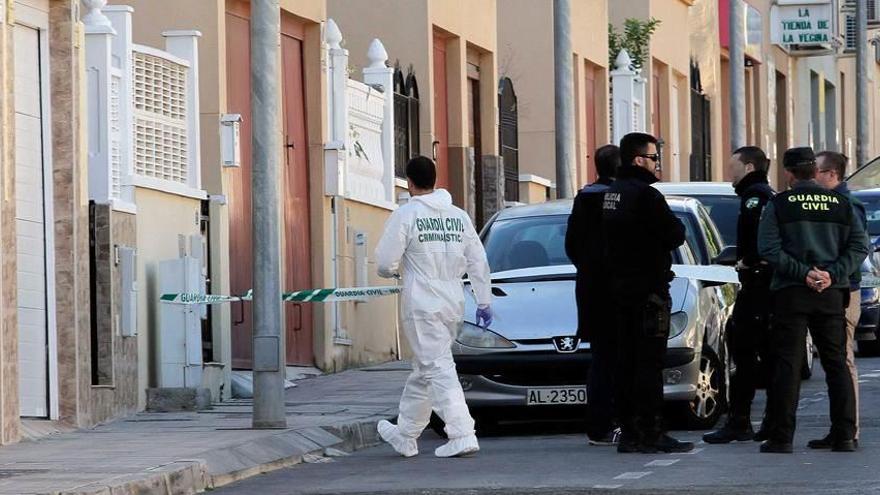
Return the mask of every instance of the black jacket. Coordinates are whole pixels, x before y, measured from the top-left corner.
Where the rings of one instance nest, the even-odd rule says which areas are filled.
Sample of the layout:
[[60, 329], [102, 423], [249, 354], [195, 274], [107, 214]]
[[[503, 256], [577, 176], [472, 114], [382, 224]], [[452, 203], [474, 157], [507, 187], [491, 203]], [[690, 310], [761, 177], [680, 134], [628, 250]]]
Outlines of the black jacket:
[[671, 251], [685, 243], [685, 227], [671, 211], [663, 195], [649, 184], [658, 181], [650, 171], [633, 165], [625, 165], [619, 169], [617, 179], [605, 194], [603, 204], [603, 231], [605, 235], [605, 256], [606, 266], [611, 276], [611, 290], [617, 301], [638, 304], [653, 293], [668, 296], [669, 284], [673, 277], [671, 270]]
[[565, 242], [566, 254], [577, 269], [576, 292], [578, 311], [578, 334], [581, 338], [588, 339], [590, 329], [603, 327], [602, 314], [607, 308], [607, 298], [603, 292], [608, 283], [608, 274], [603, 263], [604, 245], [601, 227], [604, 194], [613, 182], [612, 178], [600, 177], [596, 182], [583, 188], [575, 198], [569, 219]]
[[814, 266], [831, 273], [832, 288], [850, 289], [850, 277], [868, 255], [868, 242], [864, 227], [846, 196], [834, 191], [826, 190], [813, 181], [802, 181], [794, 184], [792, 189], [775, 196], [765, 209], [759, 228], [759, 253], [775, 268], [771, 289], [777, 290], [789, 287], [804, 287], [807, 274]]
[[765, 207], [775, 194], [768, 181], [766, 172], [751, 172], [741, 179], [739, 183], [735, 186], [735, 190], [741, 201], [737, 227], [737, 258], [748, 267], [755, 267], [762, 261], [758, 251], [757, 236], [761, 215]]

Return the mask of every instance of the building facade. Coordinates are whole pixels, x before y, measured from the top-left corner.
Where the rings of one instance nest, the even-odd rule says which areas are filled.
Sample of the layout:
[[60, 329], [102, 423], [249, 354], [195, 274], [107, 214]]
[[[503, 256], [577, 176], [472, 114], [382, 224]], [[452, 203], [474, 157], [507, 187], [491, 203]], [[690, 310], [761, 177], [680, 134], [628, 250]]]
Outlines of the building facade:
[[[548, 195], [555, 198], [556, 159], [555, 138], [554, 38], [553, 1], [498, 0], [498, 17], [499, 75], [509, 80], [516, 94], [518, 139], [518, 174], [521, 202], [543, 201]], [[608, 2], [604, 0], [590, 0], [571, 3], [571, 20], [575, 129], [573, 184], [576, 189], [595, 179], [595, 165], [592, 158], [596, 148], [609, 142], [608, 114], [609, 110], [608, 35]]]

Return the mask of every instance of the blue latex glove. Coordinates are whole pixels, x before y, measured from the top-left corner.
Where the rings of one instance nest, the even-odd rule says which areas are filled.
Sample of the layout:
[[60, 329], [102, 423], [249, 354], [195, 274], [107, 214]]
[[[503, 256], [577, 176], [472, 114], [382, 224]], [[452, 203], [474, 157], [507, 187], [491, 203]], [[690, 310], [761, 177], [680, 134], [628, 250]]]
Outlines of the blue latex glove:
[[[491, 310], [489, 306], [485, 306], [483, 307], [478, 307], [476, 313], [476, 317], [477, 325], [486, 328], [492, 323], [493, 319], [493, 315]], [[485, 324], [480, 325], [481, 319]]]

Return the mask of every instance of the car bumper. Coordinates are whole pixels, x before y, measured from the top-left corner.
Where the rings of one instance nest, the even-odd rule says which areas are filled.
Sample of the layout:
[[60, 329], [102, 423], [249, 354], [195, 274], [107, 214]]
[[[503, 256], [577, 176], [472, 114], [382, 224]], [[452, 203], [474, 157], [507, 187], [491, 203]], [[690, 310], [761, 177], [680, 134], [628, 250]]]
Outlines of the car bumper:
[[855, 340], [861, 341], [864, 340], [876, 340], [877, 336], [878, 324], [880, 324], [880, 303], [874, 303], [876, 304], [864, 305], [861, 306], [861, 313], [858, 325], [855, 331]]
[[[587, 382], [592, 356], [588, 351], [573, 354], [527, 353], [510, 352], [479, 355], [463, 355], [455, 357], [460, 380], [469, 406], [474, 408], [527, 406], [528, 390], [534, 388], [584, 386]], [[694, 398], [699, 371], [699, 354], [688, 348], [672, 348], [667, 351], [663, 373], [664, 387], [664, 400], [669, 401], [689, 401]]]

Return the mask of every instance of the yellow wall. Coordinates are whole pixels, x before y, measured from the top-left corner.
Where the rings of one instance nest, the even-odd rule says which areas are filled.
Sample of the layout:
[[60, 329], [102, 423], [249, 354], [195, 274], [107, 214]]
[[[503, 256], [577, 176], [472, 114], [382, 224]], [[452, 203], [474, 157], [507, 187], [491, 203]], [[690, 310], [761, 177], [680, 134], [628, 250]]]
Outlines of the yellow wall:
[[158, 263], [164, 260], [180, 258], [179, 235], [187, 236], [186, 245], [189, 246], [189, 236], [199, 233], [198, 217], [200, 205], [199, 200], [183, 197], [149, 189], [136, 188], [136, 202], [138, 210], [136, 217], [137, 232], [138, 326], [138, 345], [139, 409], [145, 406], [145, 389], [151, 386], [156, 386], [157, 367], [155, 338], [159, 322]]
[[[520, 174], [532, 174], [554, 181], [556, 177], [555, 158], [555, 113], [553, 19], [553, 4], [551, 0], [498, 0], [498, 28], [499, 74], [511, 78], [517, 95]], [[607, 0], [587, 0], [571, 4], [571, 34], [572, 38], [575, 118], [575, 181], [578, 187], [586, 180], [586, 156], [595, 150], [586, 150], [586, 118], [596, 121], [596, 145], [601, 146], [609, 141], [607, 103], [608, 93], [607, 74], [608, 42], [607, 36], [608, 14]], [[584, 71], [586, 63], [600, 68], [595, 78], [599, 97], [596, 102], [596, 116], [586, 116], [584, 98]], [[540, 195], [540, 201], [545, 201], [544, 195]]]

